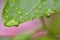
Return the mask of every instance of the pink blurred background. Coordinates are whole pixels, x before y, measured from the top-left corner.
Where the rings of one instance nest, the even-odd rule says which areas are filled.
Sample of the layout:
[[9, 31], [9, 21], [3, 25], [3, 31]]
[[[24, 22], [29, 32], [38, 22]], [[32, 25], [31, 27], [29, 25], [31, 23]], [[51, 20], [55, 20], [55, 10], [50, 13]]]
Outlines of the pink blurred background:
[[0, 0], [0, 36], [16, 36], [18, 34], [22, 33], [26, 31], [32, 30], [34, 33], [37, 29], [38, 31], [41, 27], [42, 29], [42, 23], [41, 25], [40, 19], [37, 19], [31, 20], [22, 24], [21, 23], [19, 27], [5, 27], [2, 21], [2, 17], [1, 17], [2, 15], [2, 11], [5, 4], [5, 1], [7, 0]]

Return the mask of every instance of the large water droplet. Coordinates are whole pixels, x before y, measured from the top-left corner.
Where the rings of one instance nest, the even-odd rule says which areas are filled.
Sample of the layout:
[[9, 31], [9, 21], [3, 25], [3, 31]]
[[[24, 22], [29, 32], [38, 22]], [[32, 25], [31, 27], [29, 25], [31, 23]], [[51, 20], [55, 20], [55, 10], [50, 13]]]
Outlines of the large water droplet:
[[19, 21], [17, 21], [13, 19], [11, 20], [7, 22], [6, 21], [6, 26], [12, 26], [20, 24], [17, 22]]

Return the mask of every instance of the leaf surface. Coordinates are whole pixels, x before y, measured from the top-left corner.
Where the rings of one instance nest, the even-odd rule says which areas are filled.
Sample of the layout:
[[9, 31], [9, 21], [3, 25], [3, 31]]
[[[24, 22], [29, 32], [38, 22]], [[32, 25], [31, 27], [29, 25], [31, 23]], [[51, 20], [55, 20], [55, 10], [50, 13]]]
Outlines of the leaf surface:
[[55, 38], [47, 36], [43, 36], [38, 39], [40, 40], [57, 40]]
[[21, 23], [25, 22], [29, 20], [31, 20], [35, 18], [39, 18], [43, 16], [46, 16], [50, 14], [55, 12], [60, 11], [60, 0], [6, 0], [6, 4], [3, 10], [2, 18], [3, 18], [4, 25], [9, 26], [15, 26], [20, 24]]

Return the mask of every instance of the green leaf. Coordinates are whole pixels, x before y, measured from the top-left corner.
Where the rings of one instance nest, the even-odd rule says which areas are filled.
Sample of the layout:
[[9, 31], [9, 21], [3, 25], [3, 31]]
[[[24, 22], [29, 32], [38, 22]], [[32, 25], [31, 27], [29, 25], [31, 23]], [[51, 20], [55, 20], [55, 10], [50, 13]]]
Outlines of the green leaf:
[[32, 36], [30, 32], [28, 33], [23, 33], [19, 35], [18, 35], [13, 39], [16, 40], [30, 40], [31, 36]]
[[2, 40], [1, 36], [0, 39], [1, 40]]
[[[60, 11], [60, 0], [6, 0], [6, 4], [3, 10], [3, 14], [2, 15], [3, 21], [6, 26], [15, 26], [20, 24], [21, 23], [25, 22], [29, 20], [31, 20], [35, 18], [39, 18], [43, 16], [46, 16], [50, 14], [55, 12]], [[12, 22], [12, 20], [13, 20], [13, 21]]]
[[56, 38], [51, 37], [47, 36], [43, 36], [37, 39], [40, 40], [56, 40]]
[[60, 35], [60, 12], [52, 15], [51, 14], [51, 18], [50, 22], [51, 20], [50, 27], [51, 28], [49, 28], [51, 32], [52, 33], [58, 35], [56, 34]]
[[5, 37], [7, 36], [3, 37], [0, 37], [0, 40], [13, 40], [13, 38], [9, 37]]

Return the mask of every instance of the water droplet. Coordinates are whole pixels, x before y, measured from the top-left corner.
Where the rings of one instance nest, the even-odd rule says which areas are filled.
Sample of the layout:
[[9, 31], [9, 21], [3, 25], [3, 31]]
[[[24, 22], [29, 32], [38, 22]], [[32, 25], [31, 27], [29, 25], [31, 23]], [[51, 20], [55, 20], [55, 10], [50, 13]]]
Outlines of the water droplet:
[[53, 9], [47, 9], [44, 11], [44, 15], [47, 16], [55, 12], [54, 11]]
[[33, 17], [30, 17], [30, 20], [33, 20]]
[[13, 17], [13, 19], [16, 19], [16, 17]]
[[57, 1], [59, 0], [54, 0], [55, 3], [59, 2]]
[[18, 15], [22, 14], [22, 13], [18, 11], [17, 13]]
[[5, 10], [5, 12], [8, 12], [8, 10]]
[[15, 9], [18, 10], [18, 8]]
[[19, 19], [20, 19], [24, 16], [20, 16]]
[[6, 23], [7, 26], [11, 26], [18, 25], [19, 24], [17, 20], [11, 19], [13, 20], [11, 20], [7, 22]]
[[46, 18], [50, 18], [50, 14], [49, 13], [46, 17]]
[[25, 13], [25, 15], [28, 15], [30, 13]]
[[43, 7], [38, 7], [39, 10], [43, 9], [41, 8]]
[[25, 10], [25, 8], [20, 8], [23, 10]]
[[8, 18], [8, 16], [5, 17]]
[[40, 15], [35, 16], [38, 18], [40, 18]]
[[48, 16], [50, 15], [49, 13]]
[[29, 18], [25, 18], [26, 22]]
[[38, 14], [37, 10], [35, 13], [36, 14]]
[[44, 7], [48, 6], [46, 5], [48, 4], [44, 4]]
[[9, 7], [12, 8], [12, 6]]
[[54, 10], [50, 9], [49, 11], [50, 13], [54, 13]]
[[32, 10], [36, 9], [34, 8], [33, 6]]
[[44, 12], [46, 13], [51, 13], [55, 12], [51, 9], [49, 9]]
[[41, 0], [41, 2], [47, 1], [45, 0]]
[[15, 0], [12, 0], [12, 2], [15, 2]]

